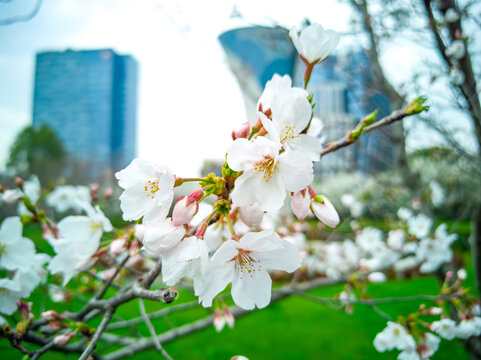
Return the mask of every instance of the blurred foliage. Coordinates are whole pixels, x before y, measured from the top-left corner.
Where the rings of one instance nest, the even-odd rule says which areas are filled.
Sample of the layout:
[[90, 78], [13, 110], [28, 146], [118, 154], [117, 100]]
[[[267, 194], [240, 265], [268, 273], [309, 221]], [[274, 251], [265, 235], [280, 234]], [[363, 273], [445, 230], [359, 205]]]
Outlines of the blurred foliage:
[[10, 149], [9, 158], [7, 164], [7, 168], [18, 176], [26, 178], [33, 174], [37, 175], [41, 183], [45, 184], [60, 177], [67, 160], [67, 152], [64, 146], [54, 130], [44, 123], [37, 127], [29, 126], [23, 129], [19, 134]]

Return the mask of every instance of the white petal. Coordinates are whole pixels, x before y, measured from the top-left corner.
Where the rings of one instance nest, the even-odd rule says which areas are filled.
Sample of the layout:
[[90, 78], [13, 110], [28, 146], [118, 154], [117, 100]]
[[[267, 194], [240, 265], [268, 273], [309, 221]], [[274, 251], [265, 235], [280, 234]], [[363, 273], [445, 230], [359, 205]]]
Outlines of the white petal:
[[244, 138], [239, 138], [241, 139], [237, 139], [232, 143], [227, 151], [227, 162], [230, 168], [235, 171], [242, 171], [251, 168], [253, 163], [254, 163], [262, 158], [262, 154], [259, 153], [258, 149], [254, 143]]
[[242, 277], [236, 276], [233, 281], [232, 288], [232, 297], [236, 305], [244, 309], [249, 310], [254, 309], [254, 307], [263, 308], [267, 306], [270, 302], [272, 281], [269, 275], [266, 271], [262, 270], [261, 271], [251, 272], [249, 276], [246, 275]]
[[299, 191], [307, 187], [314, 179], [312, 162], [308, 157], [301, 153], [296, 151], [291, 151], [287, 150], [279, 156], [279, 160], [277, 166], [279, 170], [279, 175], [282, 179], [286, 190], [293, 192]]
[[212, 306], [212, 302], [213, 298], [223, 290], [233, 279], [235, 275], [235, 266], [234, 262], [230, 261], [222, 265], [213, 266], [209, 265], [206, 276], [204, 286], [199, 292], [199, 302], [201, 302], [204, 307], [208, 307]]

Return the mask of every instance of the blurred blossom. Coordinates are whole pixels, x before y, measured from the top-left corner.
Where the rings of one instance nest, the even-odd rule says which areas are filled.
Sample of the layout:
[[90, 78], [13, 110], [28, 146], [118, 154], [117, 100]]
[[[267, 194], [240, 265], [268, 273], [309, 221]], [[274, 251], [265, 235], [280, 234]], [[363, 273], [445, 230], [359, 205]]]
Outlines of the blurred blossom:
[[451, 57], [456, 59], [460, 59], [464, 57], [466, 53], [466, 49], [465, 46], [464, 41], [460, 40], [454, 40], [451, 44], [445, 51], [446, 56]]

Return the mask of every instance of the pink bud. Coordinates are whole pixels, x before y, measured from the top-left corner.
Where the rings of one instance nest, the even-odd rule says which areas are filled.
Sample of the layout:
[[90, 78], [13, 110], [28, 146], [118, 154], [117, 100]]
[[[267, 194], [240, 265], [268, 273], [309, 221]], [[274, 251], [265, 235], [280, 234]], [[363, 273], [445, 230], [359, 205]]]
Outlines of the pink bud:
[[41, 317], [47, 321], [50, 322], [59, 319], [63, 319], [64, 317], [53, 310], [48, 310], [50, 311], [43, 312], [41, 313]]
[[75, 335], [74, 331], [70, 333], [66, 334], [61, 334], [56, 336], [53, 341], [56, 345], [67, 345], [70, 341]]
[[233, 315], [230, 311], [228, 307], [224, 304], [224, 317], [226, 322], [230, 329], [234, 327], [235, 319]]
[[241, 355], [238, 355], [233, 357], [229, 360], [250, 360], [246, 357]]
[[193, 218], [197, 212], [198, 208], [199, 192], [196, 191], [188, 196], [184, 196], [178, 199], [177, 203], [174, 207], [172, 215], [172, 221], [175, 226], [178, 226], [189, 223]]
[[454, 274], [453, 271], [448, 271], [446, 274], [446, 280], [448, 280], [448, 281], [452, 279]]
[[19, 300], [17, 303], [18, 308], [19, 312], [23, 315], [26, 315], [31, 312], [32, 302], [24, 302], [23, 300]]
[[311, 199], [311, 211], [315, 214], [317, 218], [327, 225], [333, 228], [337, 226], [340, 220], [339, 216], [336, 210], [330, 201], [326, 197], [321, 195], [318, 195]]
[[310, 211], [310, 205], [311, 201], [308, 193], [306, 189], [296, 192], [291, 195], [291, 208], [293, 212], [300, 221], [307, 217]]
[[118, 238], [120, 239], [113, 240], [110, 245], [109, 248], [110, 254], [115, 257], [124, 251], [126, 245], [126, 241], [125, 238]]
[[106, 188], [103, 195], [105, 200], [109, 200], [113, 195], [113, 189], [111, 187], [107, 187], [109, 188]]
[[249, 122], [245, 122], [240, 126], [236, 128], [232, 131], [232, 139], [235, 140], [239, 138], [247, 138], [250, 132], [250, 126]]
[[216, 309], [215, 312], [213, 320], [213, 324], [217, 332], [220, 332], [223, 328], [225, 324], [225, 320], [221, 313], [219, 309]]
[[63, 329], [67, 327], [68, 326], [64, 324], [58, 320], [54, 320], [49, 322], [49, 326], [52, 330], [57, 331]]
[[264, 212], [256, 203], [247, 206], [239, 207], [239, 214], [242, 221], [247, 225], [255, 228], [259, 227], [260, 224], [264, 216]]

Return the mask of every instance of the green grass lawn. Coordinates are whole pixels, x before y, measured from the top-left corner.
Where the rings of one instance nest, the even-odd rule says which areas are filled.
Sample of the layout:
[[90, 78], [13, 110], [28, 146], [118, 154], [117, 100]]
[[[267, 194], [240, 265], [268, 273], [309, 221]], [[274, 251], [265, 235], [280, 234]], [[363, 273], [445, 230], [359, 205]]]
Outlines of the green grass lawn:
[[[357, 305], [352, 315], [332, 309], [322, 304], [303, 298], [292, 296], [237, 320], [234, 329], [226, 328], [218, 334], [212, 326], [164, 345], [166, 349], [174, 359], [226, 359], [241, 354], [251, 359], [395, 359], [398, 352], [378, 354], [372, 344], [375, 335], [385, 327], [387, 321], [367, 306]], [[436, 294], [438, 286], [437, 281], [432, 277], [423, 277], [418, 279], [394, 281], [381, 284], [374, 284], [369, 287], [369, 294], [375, 297], [405, 296], [417, 294]], [[198, 307], [181, 313], [174, 313], [165, 318], [153, 321], [158, 333], [207, 315], [209, 310]], [[448, 341], [442, 340], [440, 349], [432, 359], [470, 359], [460, 341]], [[394, 318], [399, 315], [405, 315], [416, 310], [419, 303], [411, 302], [380, 305], [379, 307]], [[6, 340], [0, 340], [1, 359], [21, 359], [20, 353], [10, 348]], [[119, 308], [117, 314], [121, 317], [139, 316], [138, 303], [134, 301]], [[342, 286], [331, 286], [311, 291], [311, 294], [330, 298], [342, 290]], [[161, 357], [154, 349], [132, 356], [131, 359], [155, 359]], [[75, 355], [54, 355], [50, 353], [43, 357], [49, 359], [76, 359]], [[148, 311], [157, 310], [170, 305], [146, 302]], [[182, 292], [177, 303], [193, 300], [192, 296]], [[143, 324], [137, 327], [141, 334], [148, 335], [147, 328]], [[44, 306], [49, 307], [49, 302], [45, 301]], [[104, 350], [115, 350], [114, 346]], [[35, 297], [41, 296], [38, 292]]]

